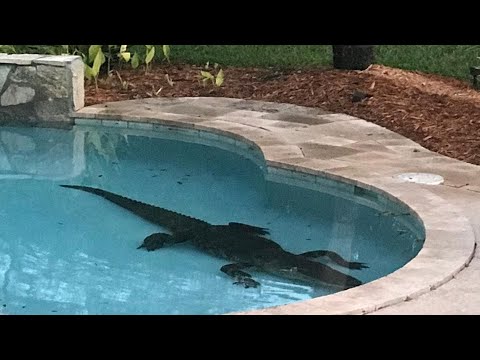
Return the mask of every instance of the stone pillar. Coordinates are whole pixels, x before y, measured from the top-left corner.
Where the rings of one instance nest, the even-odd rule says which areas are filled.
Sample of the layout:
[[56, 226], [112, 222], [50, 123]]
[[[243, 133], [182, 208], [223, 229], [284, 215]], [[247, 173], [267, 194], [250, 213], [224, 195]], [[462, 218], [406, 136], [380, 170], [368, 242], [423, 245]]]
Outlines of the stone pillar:
[[332, 45], [333, 55], [333, 64], [334, 68], [338, 69], [355, 70], [364, 70], [374, 62], [374, 45]]
[[42, 126], [42, 124], [61, 127], [73, 124], [70, 114], [74, 111], [81, 109], [84, 105], [84, 66], [80, 56], [50, 56], [30, 54], [0, 54], [0, 125], [14, 123], [24, 123], [34, 126]]

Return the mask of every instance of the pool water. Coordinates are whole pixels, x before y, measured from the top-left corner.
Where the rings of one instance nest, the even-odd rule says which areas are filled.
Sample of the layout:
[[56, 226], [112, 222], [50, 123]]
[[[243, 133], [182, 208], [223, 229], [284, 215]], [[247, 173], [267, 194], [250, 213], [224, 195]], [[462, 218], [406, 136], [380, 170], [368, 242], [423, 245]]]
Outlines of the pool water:
[[76, 127], [72, 130], [0, 127], [0, 312], [12, 314], [218, 314], [274, 306], [330, 294], [336, 290], [288, 280], [255, 271], [249, 271], [262, 286], [245, 289], [219, 270], [229, 262], [201, 252], [187, 243], [170, 246], [151, 252], [136, 249], [145, 237], [162, 229], [97, 196], [76, 190], [63, 188], [58, 184], [73, 184], [97, 187], [128, 197], [198, 218], [213, 224], [240, 222], [268, 228], [272, 239], [294, 254], [322, 248], [332, 250], [349, 260], [368, 263], [369, 268], [360, 270], [338, 269], [368, 283], [401, 267], [418, 253], [422, 244], [422, 231], [413, 231], [407, 215], [379, 211], [339, 197], [294, 186], [265, 181], [264, 170], [252, 161], [234, 153], [203, 145], [152, 137], [148, 133], [124, 131], [120, 133], [104, 128]]

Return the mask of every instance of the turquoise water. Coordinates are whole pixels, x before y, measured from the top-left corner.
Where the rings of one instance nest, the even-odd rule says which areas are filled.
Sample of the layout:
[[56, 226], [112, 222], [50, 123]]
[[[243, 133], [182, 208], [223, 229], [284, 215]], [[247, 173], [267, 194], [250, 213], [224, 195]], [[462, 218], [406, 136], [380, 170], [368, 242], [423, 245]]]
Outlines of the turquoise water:
[[241, 222], [270, 229], [271, 238], [293, 253], [329, 248], [348, 260], [366, 262], [370, 268], [361, 270], [341, 270], [365, 282], [381, 277], [401, 267], [419, 252], [421, 232], [412, 232], [404, 215], [393, 216], [347, 200], [311, 190], [265, 181], [263, 170], [251, 161], [236, 154], [202, 145], [149, 137], [127, 132], [122, 134], [107, 129], [81, 128], [66, 130], [0, 127], [0, 312], [15, 314], [218, 314], [290, 303], [332, 293], [332, 289], [311, 286], [252, 271], [253, 277], [262, 284], [259, 288], [245, 288], [232, 284], [233, 280], [219, 270], [228, 262], [203, 253], [187, 244], [179, 244], [152, 252], [136, 250], [145, 237], [162, 229], [94, 195], [57, 186], [61, 184], [78, 184], [97, 187], [198, 218], [214, 224]]

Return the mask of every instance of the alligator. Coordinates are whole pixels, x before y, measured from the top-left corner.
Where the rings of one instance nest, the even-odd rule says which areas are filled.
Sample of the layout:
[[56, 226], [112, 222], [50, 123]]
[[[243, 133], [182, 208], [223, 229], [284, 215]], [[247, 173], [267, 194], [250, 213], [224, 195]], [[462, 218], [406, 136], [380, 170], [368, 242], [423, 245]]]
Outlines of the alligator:
[[99, 196], [117, 205], [152, 223], [159, 225], [169, 230], [170, 234], [161, 232], [148, 235], [137, 249], [145, 249], [150, 252], [161, 248], [165, 245], [190, 242], [197, 248], [217, 257], [225, 259], [232, 262], [221, 267], [221, 271], [235, 280], [234, 284], [242, 285], [246, 288], [255, 288], [260, 285], [245, 269], [251, 268], [285, 278], [309, 283], [313, 285], [324, 285], [342, 290], [361, 285], [361, 281], [329, 266], [325, 263], [319, 262], [320, 258], [324, 258], [344, 268], [360, 270], [368, 267], [364, 263], [347, 261], [335, 252], [327, 250], [308, 251], [301, 254], [294, 254], [285, 250], [276, 242], [266, 237], [269, 233], [268, 229], [241, 223], [231, 222], [226, 225], [214, 225], [199, 219], [135, 200], [104, 190], [92, 187], [73, 185], [59, 185], [65, 188], [76, 189]]

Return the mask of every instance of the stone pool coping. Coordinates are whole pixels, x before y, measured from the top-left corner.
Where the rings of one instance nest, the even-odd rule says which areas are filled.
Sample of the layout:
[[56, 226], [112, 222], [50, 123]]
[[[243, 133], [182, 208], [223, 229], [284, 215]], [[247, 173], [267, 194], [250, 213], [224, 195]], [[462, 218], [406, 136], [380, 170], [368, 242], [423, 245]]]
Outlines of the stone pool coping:
[[[410, 300], [437, 288], [450, 280], [467, 266], [474, 255], [476, 238], [466, 209], [459, 207], [432, 191], [432, 186], [440, 186], [452, 192], [460, 189], [480, 193], [480, 167], [468, 164], [428, 151], [412, 141], [379, 126], [351, 116], [293, 105], [225, 98], [157, 98], [108, 103], [86, 107], [74, 113], [75, 123], [81, 125], [98, 125], [154, 131], [156, 126], [188, 130], [213, 137], [220, 136], [230, 139], [232, 146], [253, 152], [259, 151], [265, 161], [267, 177], [281, 174], [295, 178], [313, 176], [324, 179], [341, 180], [355, 189], [360, 188], [372, 190], [408, 207], [423, 222], [426, 236], [424, 246], [416, 257], [395, 272], [361, 286], [326, 296], [275, 307], [234, 313], [239, 314], [366, 314], [391, 305]], [[395, 175], [411, 172], [426, 172], [441, 175], [445, 180], [442, 185], [425, 185], [400, 181]]]

